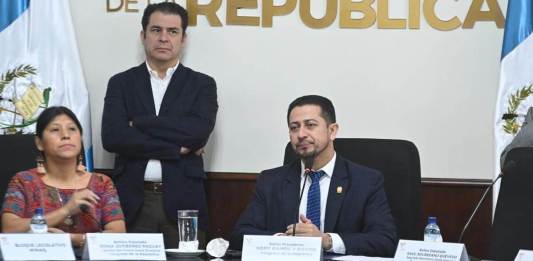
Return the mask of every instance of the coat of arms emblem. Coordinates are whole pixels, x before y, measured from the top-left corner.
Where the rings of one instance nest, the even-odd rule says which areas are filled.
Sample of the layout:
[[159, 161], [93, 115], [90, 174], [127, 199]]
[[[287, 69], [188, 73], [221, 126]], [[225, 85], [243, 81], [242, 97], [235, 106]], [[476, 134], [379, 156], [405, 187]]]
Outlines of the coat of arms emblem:
[[23, 64], [15, 67], [2, 74], [0, 78], [0, 134], [34, 133], [32, 126], [36, 121], [37, 117], [42, 110], [48, 107], [50, 95], [51, 87], [45, 87], [39, 86], [36, 82], [37, 74], [37, 70], [33, 65]]

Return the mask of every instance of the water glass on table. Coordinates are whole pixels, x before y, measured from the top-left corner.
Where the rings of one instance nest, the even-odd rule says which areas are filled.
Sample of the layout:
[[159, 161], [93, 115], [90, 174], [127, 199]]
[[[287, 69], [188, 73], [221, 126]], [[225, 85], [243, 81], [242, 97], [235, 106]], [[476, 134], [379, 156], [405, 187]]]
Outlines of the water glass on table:
[[197, 237], [198, 229], [198, 210], [178, 210], [178, 225], [179, 239], [178, 248], [183, 251], [194, 251], [198, 250], [198, 241]]

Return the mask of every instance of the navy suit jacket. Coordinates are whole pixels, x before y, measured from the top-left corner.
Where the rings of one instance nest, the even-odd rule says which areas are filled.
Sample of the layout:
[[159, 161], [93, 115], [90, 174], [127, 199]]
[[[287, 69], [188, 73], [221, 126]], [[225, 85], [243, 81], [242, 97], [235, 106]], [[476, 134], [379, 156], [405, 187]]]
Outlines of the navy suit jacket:
[[[397, 244], [396, 230], [383, 187], [383, 177], [378, 171], [361, 166], [348, 161], [337, 155], [337, 156], [328, 194], [325, 216], [324, 232], [338, 233], [346, 246], [346, 254], [351, 255], [382, 256], [393, 256]], [[273, 235], [280, 232], [285, 232], [288, 225], [296, 222], [300, 185], [301, 165], [299, 159], [288, 165], [262, 172], [257, 181], [255, 194], [251, 202], [241, 216], [235, 227], [231, 240], [232, 248], [241, 249], [243, 235]], [[337, 187], [342, 187], [342, 193], [337, 193]]]
[[[194, 151], [204, 146], [214, 127], [218, 107], [215, 81], [210, 77], [179, 64], [171, 79], [161, 104], [159, 115], [156, 115], [149, 73], [145, 63], [113, 76], [109, 81], [106, 95], [102, 120], [102, 142], [106, 150], [116, 153], [114, 179], [128, 225], [132, 223], [143, 202], [144, 190], [143, 183], [146, 166], [149, 159], [157, 159], [161, 161], [165, 209], [169, 218], [176, 221], [177, 209], [199, 209], [199, 228], [207, 229], [207, 210], [204, 186], [205, 175], [202, 157], [195, 155]], [[181, 146], [191, 149], [192, 153], [180, 155]]]

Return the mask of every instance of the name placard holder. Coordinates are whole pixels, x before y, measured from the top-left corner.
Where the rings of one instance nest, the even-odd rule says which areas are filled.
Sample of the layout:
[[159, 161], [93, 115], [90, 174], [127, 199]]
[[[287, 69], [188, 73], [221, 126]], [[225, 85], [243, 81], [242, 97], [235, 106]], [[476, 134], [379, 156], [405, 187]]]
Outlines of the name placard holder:
[[255, 261], [259, 260], [264, 261], [317, 261], [322, 260], [322, 243], [320, 237], [303, 237], [281, 236], [259, 236], [245, 235], [243, 240], [242, 261]]
[[161, 233], [86, 233], [86, 242], [82, 259], [85, 260], [166, 260], [165, 250], [163, 241], [163, 237]]
[[514, 260], [515, 261], [522, 261], [533, 260], [533, 251], [531, 250], [526, 250], [521, 249], [518, 253]]
[[393, 260], [397, 261], [401, 260], [420, 261], [470, 261], [464, 244], [454, 243], [430, 242], [407, 240], [400, 240]]
[[0, 234], [0, 245], [1, 255], [3, 260], [75, 260], [74, 252], [73, 251], [69, 234], [61, 233], [32, 234], [30, 233], [22, 233], [18, 234]]

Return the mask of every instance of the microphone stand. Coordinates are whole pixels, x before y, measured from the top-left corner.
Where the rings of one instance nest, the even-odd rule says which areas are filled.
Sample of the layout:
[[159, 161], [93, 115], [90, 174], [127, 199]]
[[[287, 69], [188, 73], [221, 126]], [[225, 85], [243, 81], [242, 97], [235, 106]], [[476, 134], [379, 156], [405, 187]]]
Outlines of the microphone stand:
[[488, 193], [493, 187], [494, 185], [504, 174], [509, 172], [516, 167], [517, 163], [515, 161], [511, 160], [507, 162], [506, 162], [503, 167], [501, 172], [500, 173], [494, 180], [485, 190], [482, 196], [471, 215], [470, 216], [461, 233], [458, 240], [458, 243], [461, 243], [465, 232], [466, 230], [469, 226], [473, 218], [477, 212], [480, 206], [483, 202], [485, 198]]
[[311, 155], [311, 156], [303, 158], [304, 166], [304, 180], [303, 184], [299, 198], [296, 211], [296, 222], [293, 226], [292, 232], [292, 236], [295, 236], [296, 230], [296, 224], [298, 223], [299, 217], [299, 209], [303, 195], [305, 188], [306, 182], [309, 175], [313, 170], [312, 169], [314, 161], [316, 155]]
[[483, 203], [486, 196], [495, 183], [502, 177], [502, 174], [500, 174], [491, 184], [489, 187], [487, 187], [482, 195], [482, 196], [475, 208], [473, 212], [470, 216], [467, 222], [463, 228], [458, 240], [458, 243], [461, 243], [465, 232], [466, 230], [469, 226], [473, 218], [477, 212], [481, 204]]

